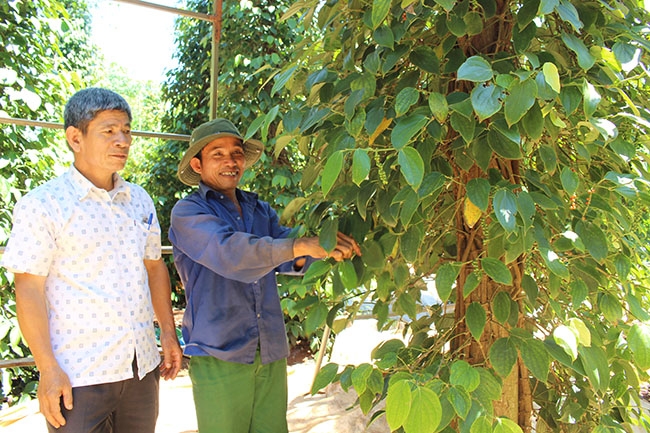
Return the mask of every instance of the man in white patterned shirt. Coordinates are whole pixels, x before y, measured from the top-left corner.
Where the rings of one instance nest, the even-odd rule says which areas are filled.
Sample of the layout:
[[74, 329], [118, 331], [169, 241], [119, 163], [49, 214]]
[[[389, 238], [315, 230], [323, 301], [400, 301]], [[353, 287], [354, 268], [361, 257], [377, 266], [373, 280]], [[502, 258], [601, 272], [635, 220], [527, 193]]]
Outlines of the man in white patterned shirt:
[[[12, 231], [1, 264], [15, 274], [17, 312], [20, 328], [31, 350], [40, 374], [38, 398], [50, 432], [154, 432], [158, 411], [158, 378], [173, 379], [180, 369], [182, 354], [177, 340], [171, 307], [169, 274], [161, 256], [160, 229], [152, 199], [141, 187], [124, 181], [116, 172], [124, 168], [132, 140], [130, 106], [121, 96], [107, 89], [89, 88], [78, 92], [67, 102], [64, 114], [64, 127], [68, 144], [74, 154], [74, 163], [65, 174], [36, 188], [24, 196], [15, 206]], [[153, 324], [154, 314], [160, 326], [164, 362], [160, 363]]]

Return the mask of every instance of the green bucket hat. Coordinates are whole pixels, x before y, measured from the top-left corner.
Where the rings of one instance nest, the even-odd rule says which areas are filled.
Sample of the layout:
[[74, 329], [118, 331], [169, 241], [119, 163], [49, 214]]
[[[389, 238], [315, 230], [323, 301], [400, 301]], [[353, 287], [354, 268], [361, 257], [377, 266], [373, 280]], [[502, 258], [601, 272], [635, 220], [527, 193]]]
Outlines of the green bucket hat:
[[226, 119], [220, 117], [196, 127], [192, 133], [188, 148], [185, 153], [178, 167], [177, 175], [182, 182], [187, 185], [192, 186], [198, 185], [201, 176], [193, 170], [190, 165], [190, 161], [208, 144], [214, 140], [221, 137], [234, 137], [242, 140], [242, 145], [245, 155], [245, 168], [249, 167], [259, 160], [264, 150], [264, 144], [257, 140], [252, 139], [244, 140], [238, 130], [233, 123]]

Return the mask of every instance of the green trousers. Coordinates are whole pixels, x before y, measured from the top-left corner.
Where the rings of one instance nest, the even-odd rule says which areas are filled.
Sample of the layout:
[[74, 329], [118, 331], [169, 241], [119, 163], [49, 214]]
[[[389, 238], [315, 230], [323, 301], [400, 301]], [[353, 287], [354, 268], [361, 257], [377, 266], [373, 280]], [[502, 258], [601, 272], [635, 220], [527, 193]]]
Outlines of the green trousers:
[[286, 416], [288, 392], [287, 387], [287, 367], [286, 358], [263, 366], [258, 351], [255, 361], [252, 365], [227, 362], [208, 356], [195, 356], [190, 359], [189, 374], [192, 381], [194, 399], [199, 433], [288, 433]]

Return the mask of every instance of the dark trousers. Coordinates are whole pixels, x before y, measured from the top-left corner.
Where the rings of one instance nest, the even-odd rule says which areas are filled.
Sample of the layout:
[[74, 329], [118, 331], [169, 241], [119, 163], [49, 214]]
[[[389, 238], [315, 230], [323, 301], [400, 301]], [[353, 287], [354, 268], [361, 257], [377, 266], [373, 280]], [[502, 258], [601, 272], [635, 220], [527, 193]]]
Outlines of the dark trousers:
[[67, 424], [57, 429], [46, 422], [49, 433], [154, 433], [159, 403], [159, 380], [160, 374], [157, 368], [145, 376], [142, 380], [138, 380], [137, 367], [134, 360], [134, 378], [124, 381], [73, 388], [73, 409], [69, 411], [62, 406], [62, 412]]

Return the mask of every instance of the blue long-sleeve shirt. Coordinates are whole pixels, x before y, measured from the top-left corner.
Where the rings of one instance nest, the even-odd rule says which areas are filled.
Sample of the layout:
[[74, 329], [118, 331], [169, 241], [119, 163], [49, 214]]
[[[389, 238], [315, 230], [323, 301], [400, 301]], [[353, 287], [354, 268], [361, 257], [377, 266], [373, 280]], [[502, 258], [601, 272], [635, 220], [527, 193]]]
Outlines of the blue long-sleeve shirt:
[[184, 287], [187, 303], [182, 329], [186, 354], [192, 356], [212, 356], [230, 362], [252, 364], [259, 344], [261, 359], [264, 364], [288, 357], [288, 348], [283, 313], [281, 308], [275, 273], [294, 273], [293, 240], [287, 237], [291, 229], [280, 225], [277, 213], [265, 202], [258, 199], [258, 194], [236, 190], [242, 213], [241, 217], [232, 200], [200, 182], [199, 189], [178, 202], [172, 210], [169, 237], [173, 247], [174, 262]]

